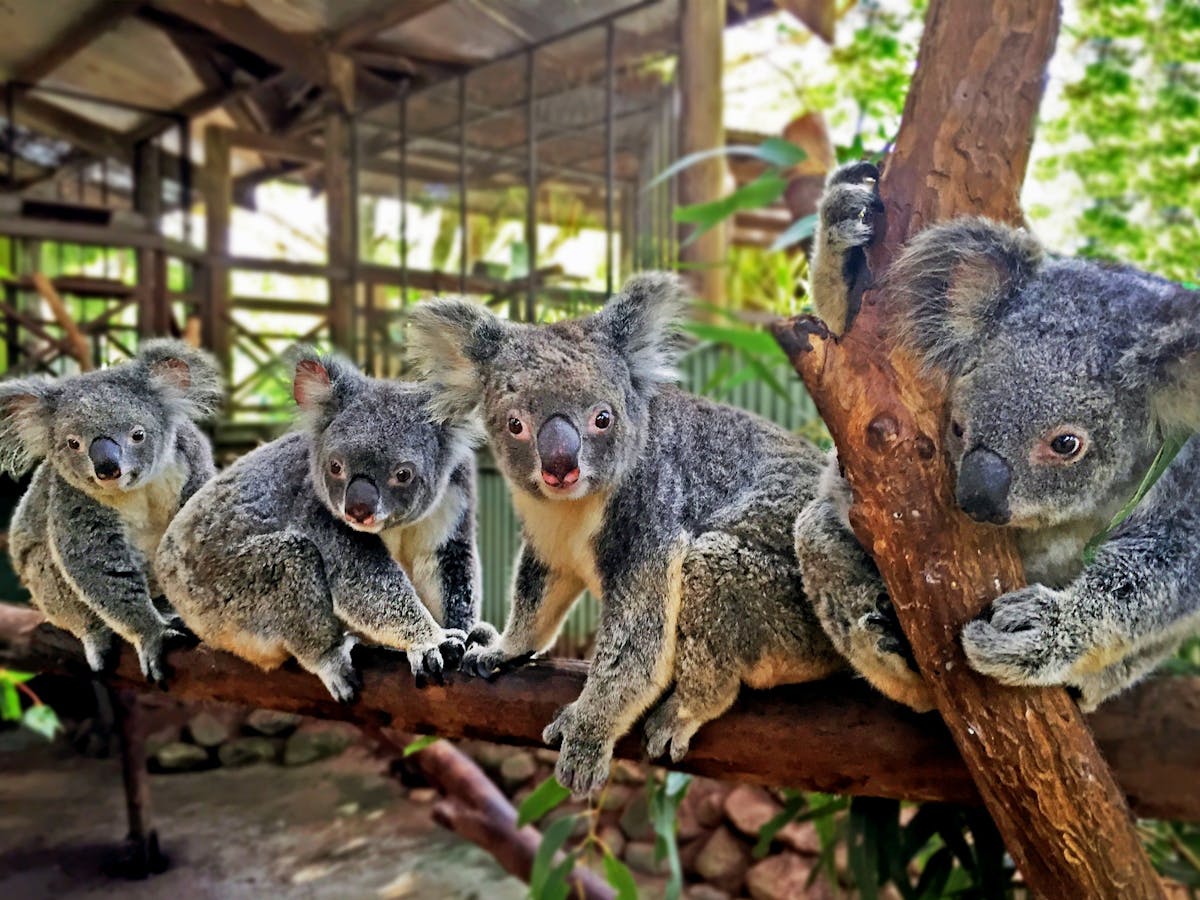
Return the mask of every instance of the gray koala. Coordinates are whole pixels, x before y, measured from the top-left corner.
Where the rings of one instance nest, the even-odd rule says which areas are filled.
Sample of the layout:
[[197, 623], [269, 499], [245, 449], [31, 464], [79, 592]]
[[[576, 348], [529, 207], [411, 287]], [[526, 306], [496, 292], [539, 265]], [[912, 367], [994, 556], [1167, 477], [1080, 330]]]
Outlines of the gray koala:
[[[913, 238], [884, 277], [898, 301], [897, 336], [924, 364], [948, 377], [950, 416], [945, 437], [956, 474], [957, 503], [974, 520], [1014, 530], [1030, 585], [997, 598], [987, 613], [964, 628], [962, 644], [973, 667], [1011, 685], [1069, 685], [1089, 709], [1144, 676], [1200, 626], [1200, 437], [1187, 437], [1200, 423], [1200, 294], [1130, 268], [1048, 256], [1030, 234], [978, 218], [965, 218], [930, 227]], [[833, 467], [818, 499], [797, 519], [797, 550], [821, 619], [839, 649], [882, 691], [919, 709], [930, 706], [929, 694], [911, 667], [874, 564], [849, 533], [846, 517], [850, 492]], [[878, 207], [874, 167], [857, 164], [832, 175], [821, 211], [822, 252], [813, 263], [825, 286], [815, 298], [819, 313], [833, 317], [836, 330], [853, 306], [836, 274], [851, 275], [872, 235], [871, 212]], [[1182, 441], [1182, 450], [1130, 515], [1106, 537], [1086, 564], [1084, 547], [1107, 527], [1136, 492], [1165, 442]]]
[[429, 412], [429, 391], [416, 384], [369, 379], [347, 361], [302, 351], [298, 356], [293, 387], [305, 427], [252, 451], [199, 491], [179, 514], [159, 545], [159, 567], [168, 598], [201, 640], [271, 670], [291, 656], [321, 679], [335, 700], [352, 700], [359, 682], [349, 654], [358, 634], [380, 644], [405, 650], [415, 677], [440, 680], [443, 672], [457, 668], [468, 636], [486, 643], [496, 636], [490, 626], [478, 625], [481, 575], [474, 539], [474, 427], [463, 417], [436, 420]]
[[803, 440], [751, 414], [690, 395], [668, 384], [679, 345], [674, 329], [685, 299], [672, 275], [635, 276], [600, 312], [585, 318], [540, 326], [506, 323], [475, 303], [448, 299], [421, 304], [412, 313], [411, 350], [418, 365], [436, 385], [438, 408], [458, 416], [480, 407], [487, 434], [522, 521], [525, 541], [517, 560], [509, 619], [497, 643], [467, 650], [463, 671], [488, 677], [549, 646], [570, 607], [585, 587], [603, 600], [591, 671], [579, 699], [563, 709], [543, 733], [545, 741], [563, 745], [555, 773], [576, 794], [587, 794], [606, 782], [614, 743], [658, 699], [644, 729], [649, 753], [681, 759], [697, 729], [729, 708], [743, 682], [756, 687], [820, 677], [844, 664], [825, 637], [805, 596], [792, 547], [791, 526], [803, 503], [813, 497], [824, 456]]
[[210, 357], [177, 341], [159, 340], [144, 344], [135, 359], [106, 369], [58, 379], [30, 378], [0, 382], [0, 467], [16, 475], [41, 460], [10, 524], [10, 552], [16, 572], [50, 622], [81, 639], [91, 669], [102, 672], [115, 658], [114, 632], [135, 646], [144, 676], [155, 683], [164, 681], [163, 644], [185, 636], [153, 603], [157, 585], [152, 562], [159, 539], [178, 509], [214, 472], [211, 447], [195, 422], [214, 413], [224, 396], [219, 371]]

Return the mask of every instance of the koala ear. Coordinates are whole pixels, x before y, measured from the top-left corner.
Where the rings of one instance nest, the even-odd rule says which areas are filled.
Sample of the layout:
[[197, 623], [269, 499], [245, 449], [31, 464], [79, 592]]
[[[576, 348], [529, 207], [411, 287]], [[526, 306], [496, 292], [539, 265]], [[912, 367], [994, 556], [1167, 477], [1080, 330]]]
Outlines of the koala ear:
[[499, 352], [508, 332], [509, 326], [480, 305], [466, 299], [434, 299], [418, 304], [410, 315], [407, 348], [410, 362], [433, 390], [432, 409], [435, 415], [444, 419], [461, 419], [469, 416], [480, 402], [480, 373]]
[[1163, 281], [1154, 285], [1156, 295], [1140, 306], [1146, 313], [1141, 321], [1134, 324], [1135, 332], [1132, 344], [1122, 352], [1117, 364], [1123, 384], [1129, 388], [1147, 390], [1152, 402], [1154, 415], [1165, 430], [1200, 430], [1200, 292], [1188, 290], [1178, 285]]
[[48, 378], [34, 377], [0, 382], [0, 470], [18, 477], [49, 453], [51, 436], [48, 424], [53, 414], [54, 385]]
[[980, 218], [963, 218], [928, 228], [912, 238], [884, 276], [883, 283], [899, 300], [895, 335], [898, 341], [918, 354], [926, 365], [953, 372], [961, 370], [970, 359], [978, 342], [1004, 307], [1005, 302], [1038, 270], [1044, 256], [1040, 244], [1027, 232]]
[[294, 362], [293, 396], [297, 404], [304, 413], [315, 414], [328, 410], [330, 406], [343, 403], [366, 378], [350, 360], [335, 356], [321, 356], [312, 347], [299, 347], [292, 355]]
[[626, 359], [635, 383], [638, 387], [673, 381], [677, 376], [673, 367], [683, 347], [677, 329], [688, 302], [688, 295], [682, 281], [672, 273], [656, 272], [637, 275], [627, 280], [620, 294], [612, 297], [594, 319], [603, 336]]
[[217, 362], [207, 353], [178, 340], [160, 339], [143, 343], [136, 358], [148, 371], [152, 384], [177, 406], [182, 415], [195, 420], [211, 417], [219, 410], [224, 398], [223, 382]]

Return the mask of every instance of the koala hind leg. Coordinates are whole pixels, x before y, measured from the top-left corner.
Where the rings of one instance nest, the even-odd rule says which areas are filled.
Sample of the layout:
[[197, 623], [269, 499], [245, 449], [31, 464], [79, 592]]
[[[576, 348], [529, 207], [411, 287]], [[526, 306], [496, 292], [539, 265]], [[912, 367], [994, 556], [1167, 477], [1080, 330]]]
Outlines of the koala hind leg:
[[119, 650], [115, 632], [79, 597], [60, 572], [50, 553], [48, 545], [43, 543], [30, 549], [23, 557], [20, 574], [23, 581], [30, 591], [34, 602], [51, 623], [68, 631], [79, 638], [83, 644], [89, 667], [96, 673], [108, 671], [115, 665]]

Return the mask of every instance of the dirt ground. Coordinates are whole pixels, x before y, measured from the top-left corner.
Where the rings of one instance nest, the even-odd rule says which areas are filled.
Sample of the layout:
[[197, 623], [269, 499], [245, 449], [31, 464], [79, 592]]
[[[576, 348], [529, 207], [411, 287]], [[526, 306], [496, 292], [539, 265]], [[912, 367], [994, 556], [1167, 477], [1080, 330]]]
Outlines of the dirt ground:
[[153, 813], [163, 849], [172, 861], [169, 871], [142, 881], [114, 880], [104, 874], [105, 861], [126, 830], [118, 760], [87, 759], [58, 744], [51, 746], [23, 731], [0, 732], [0, 897], [12, 900], [31, 898], [221, 898], [412, 898], [416, 900], [516, 900], [524, 896], [524, 884], [506, 875], [485, 852], [432, 824], [428, 806], [411, 801], [403, 788], [385, 774], [384, 764], [356, 746], [334, 759], [294, 768], [270, 765], [152, 776]]

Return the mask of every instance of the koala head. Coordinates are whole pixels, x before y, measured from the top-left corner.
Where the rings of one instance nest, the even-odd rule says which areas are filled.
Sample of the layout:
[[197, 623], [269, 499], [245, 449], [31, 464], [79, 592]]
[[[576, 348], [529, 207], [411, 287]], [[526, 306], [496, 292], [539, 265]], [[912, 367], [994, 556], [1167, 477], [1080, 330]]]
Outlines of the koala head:
[[31, 378], [0, 381], [0, 467], [17, 476], [38, 460], [47, 459], [64, 479], [84, 492], [97, 497], [138, 489], [154, 479], [173, 458], [177, 430], [183, 421], [204, 419], [216, 412], [224, 395], [218, 365], [206, 354], [176, 340], [147, 341], [134, 359], [109, 368], [57, 379]]
[[543, 325], [514, 324], [499, 319], [479, 305], [462, 300], [438, 300], [420, 304], [412, 313], [409, 350], [415, 363], [434, 386], [438, 408], [463, 414], [478, 408], [500, 469], [513, 486], [553, 500], [571, 500], [612, 487], [631, 469], [645, 440], [650, 400], [663, 382], [671, 381], [679, 344], [674, 330], [685, 300], [681, 284], [673, 275], [651, 274], [634, 277], [599, 312], [584, 318]]
[[317, 495], [334, 516], [356, 530], [373, 533], [422, 519], [443, 495], [453, 469], [471, 454], [474, 434], [466, 417], [439, 418], [430, 407], [431, 391], [417, 384], [376, 379], [365, 376], [350, 361], [337, 357], [322, 357], [303, 349], [296, 358], [293, 392], [312, 442], [311, 477]]
[[1029, 234], [980, 219], [962, 219], [931, 228], [915, 236], [885, 277], [900, 301], [899, 337], [929, 366], [949, 375], [950, 420], [947, 443], [957, 470], [957, 500], [965, 512], [980, 521], [1032, 529], [1111, 515], [1139, 480], [1165, 433], [1200, 425], [1200, 294], [1133, 269], [1047, 257]]

